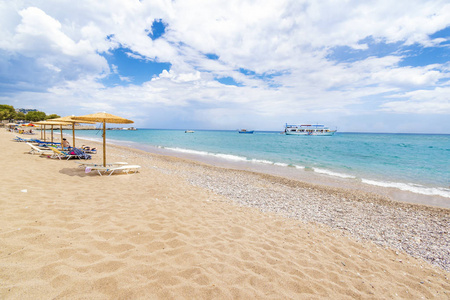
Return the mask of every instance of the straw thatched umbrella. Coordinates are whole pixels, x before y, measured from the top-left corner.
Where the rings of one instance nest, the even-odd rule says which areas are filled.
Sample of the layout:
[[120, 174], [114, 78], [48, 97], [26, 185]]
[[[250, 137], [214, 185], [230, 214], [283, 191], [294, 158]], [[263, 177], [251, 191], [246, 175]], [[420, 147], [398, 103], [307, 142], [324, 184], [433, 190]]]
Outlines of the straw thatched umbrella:
[[10, 129], [13, 129], [11, 128], [17, 126], [20, 124], [14, 123], [8, 123], [4, 125], [10, 127]]
[[43, 125], [50, 125], [51, 127], [51, 141], [53, 144], [53, 126], [56, 125], [60, 125], [61, 137], [61, 148], [62, 146], [62, 138], [63, 140], [62, 127], [64, 125], [71, 125], [71, 123], [70, 122], [54, 121], [42, 121], [38, 122], [34, 122], [34, 124]]
[[79, 120], [78, 121], [74, 115], [73, 114], [72, 116], [68, 116], [59, 118], [50, 119], [47, 121], [58, 121], [67, 122], [72, 124], [72, 128], [73, 142], [72, 147], [75, 147], [75, 124], [81, 123], [94, 124], [96, 123], [94, 122]]
[[73, 119], [77, 120], [81, 120], [95, 122], [99, 122], [103, 124], [103, 136], [102, 134], [103, 140], [103, 166], [106, 167], [106, 123], [127, 124], [134, 123], [133, 121], [104, 112], [100, 112], [102, 113], [98, 113], [81, 116], [73, 117]]

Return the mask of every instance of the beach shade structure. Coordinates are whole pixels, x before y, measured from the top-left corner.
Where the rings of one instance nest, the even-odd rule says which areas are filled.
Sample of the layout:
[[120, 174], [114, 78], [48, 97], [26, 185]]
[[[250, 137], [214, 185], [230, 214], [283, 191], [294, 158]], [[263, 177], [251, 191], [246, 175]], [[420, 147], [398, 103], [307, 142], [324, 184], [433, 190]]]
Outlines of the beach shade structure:
[[135, 121], [130, 120], [117, 116], [105, 112], [102, 112], [98, 113], [80, 116], [74, 117], [72, 118], [76, 120], [81, 120], [94, 122], [103, 124], [103, 135], [102, 133], [103, 141], [103, 166], [106, 167], [106, 123], [125, 124], [135, 123], [133, 122]]
[[70, 122], [54, 121], [41, 121], [39, 122], [34, 122], [34, 124], [41, 125], [45, 125], [43, 126], [50, 125], [51, 127], [51, 141], [53, 144], [53, 127], [54, 125], [58, 125], [60, 126], [61, 136], [61, 148], [62, 146], [62, 138], [63, 140], [62, 127], [64, 125], [71, 125], [71, 123]]
[[60, 118], [48, 119], [48, 121], [53, 121], [57, 122], [59, 121], [63, 122], [67, 122], [71, 124], [72, 126], [72, 132], [73, 140], [72, 147], [75, 147], [75, 124], [84, 123], [90, 124], [94, 124], [97, 122], [85, 121], [81, 120], [77, 120], [75, 116], [73, 115], [71, 116], [62, 117]]
[[[45, 126], [47, 125], [40, 125], [36, 123], [38, 122], [36, 122], [33, 124], [37, 127], [39, 127], [40, 131], [40, 137], [41, 141], [43, 139], [45, 142]], [[43, 137], [44, 134], [44, 139]]]
[[16, 123], [8, 123], [4, 125], [7, 126], [11, 128], [20, 125]]

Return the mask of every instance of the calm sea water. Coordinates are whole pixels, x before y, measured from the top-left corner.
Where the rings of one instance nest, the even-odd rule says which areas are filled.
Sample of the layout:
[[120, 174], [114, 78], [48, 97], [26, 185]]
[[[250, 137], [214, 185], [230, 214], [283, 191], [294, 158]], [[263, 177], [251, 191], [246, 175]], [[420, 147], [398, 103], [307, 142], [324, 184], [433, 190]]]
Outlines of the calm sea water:
[[[303, 169], [338, 177], [356, 179], [369, 184], [388, 187], [393, 187], [425, 195], [437, 195], [450, 198], [450, 135], [404, 134], [350, 133], [336, 133], [333, 137], [289, 136], [275, 132], [256, 132], [252, 134], [239, 134], [235, 131], [195, 131], [195, 133], [185, 133], [181, 130], [164, 130], [140, 129], [136, 131], [107, 131], [107, 142], [132, 142], [136, 145], [148, 145], [180, 152], [216, 157], [220, 159], [235, 161], [245, 161], [257, 164], [271, 164], [294, 168]], [[101, 131], [77, 131], [77, 136], [97, 140], [101, 139]]]

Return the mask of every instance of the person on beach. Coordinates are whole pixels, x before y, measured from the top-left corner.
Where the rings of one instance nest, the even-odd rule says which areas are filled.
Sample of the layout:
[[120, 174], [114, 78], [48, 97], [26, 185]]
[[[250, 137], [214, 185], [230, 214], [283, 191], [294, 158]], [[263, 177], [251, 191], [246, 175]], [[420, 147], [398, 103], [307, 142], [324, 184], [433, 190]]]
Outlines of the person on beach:
[[70, 144], [64, 137], [63, 140], [62, 144], [63, 148], [69, 148], [70, 146]]
[[91, 148], [88, 146], [83, 145], [82, 144], [81, 149], [87, 153], [96, 153], [97, 149], [95, 148]]

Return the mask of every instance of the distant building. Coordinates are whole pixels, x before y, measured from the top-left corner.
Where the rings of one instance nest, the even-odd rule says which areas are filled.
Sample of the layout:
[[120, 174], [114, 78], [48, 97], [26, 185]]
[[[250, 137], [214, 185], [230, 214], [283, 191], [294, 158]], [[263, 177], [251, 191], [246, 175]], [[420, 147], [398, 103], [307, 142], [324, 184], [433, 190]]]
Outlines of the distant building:
[[36, 109], [31, 109], [17, 108], [19, 109], [15, 109], [17, 113], [20, 112], [24, 113], [25, 114], [29, 113], [27, 112], [35, 111], [39, 111]]

